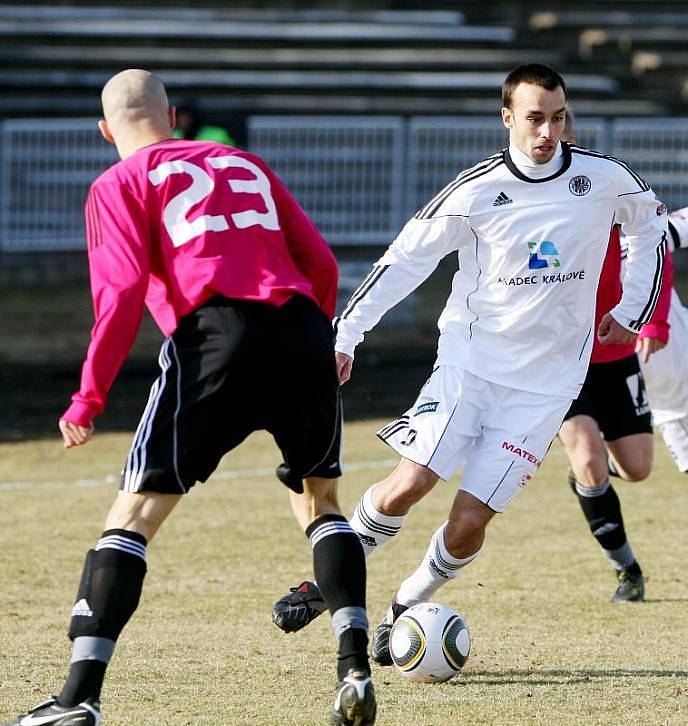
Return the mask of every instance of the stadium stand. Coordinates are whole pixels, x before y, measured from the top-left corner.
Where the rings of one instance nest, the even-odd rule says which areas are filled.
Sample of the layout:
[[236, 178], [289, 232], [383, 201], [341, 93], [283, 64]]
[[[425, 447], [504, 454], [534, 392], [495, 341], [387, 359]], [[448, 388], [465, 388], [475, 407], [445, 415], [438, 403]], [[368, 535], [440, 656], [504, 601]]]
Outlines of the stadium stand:
[[[504, 71], [527, 60], [548, 62], [566, 74], [580, 112], [611, 116], [667, 114], [683, 104], [681, 92], [672, 99], [658, 89], [651, 72], [654, 32], [661, 47], [671, 31], [677, 38], [681, 31], [680, 10], [688, 8], [686, 2], [654, 2], [652, 28], [648, 28], [647, 3], [610, 1], [603, 6], [583, 0], [573, 9], [565, 2], [450, 2], [431, 0], [422, 4], [407, 2], [341, 2], [326, 10], [321, 3], [245, 2], [238, 8], [218, 1], [195, 3], [193, 9], [170, 0], [157, 0], [144, 6], [129, 0], [115, 4], [64, 2], [9, 3], [0, 5], [0, 82], [6, 91], [0, 103], [0, 117], [98, 114], [97, 90], [108, 76], [125, 66], [143, 66], [159, 72], [174, 95], [187, 95], [189, 87], [203, 96], [205, 109], [213, 115], [279, 113], [469, 114], [493, 113]], [[684, 79], [676, 64], [671, 87], [681, 89]]]

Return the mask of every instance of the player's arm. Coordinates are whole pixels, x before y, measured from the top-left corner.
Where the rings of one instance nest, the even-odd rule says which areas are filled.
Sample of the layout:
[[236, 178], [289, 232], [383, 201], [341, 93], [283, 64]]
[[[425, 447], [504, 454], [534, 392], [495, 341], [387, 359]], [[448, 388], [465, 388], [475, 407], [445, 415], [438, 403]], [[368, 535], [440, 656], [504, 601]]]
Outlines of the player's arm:
[[632, 342], [643, 326], [651, 320], [658, 302], [662, 283], [668, 233], [666, 207], [658, 201], [653, 192], [642, 179], [626, 168], [619, 165], [617, 171], [617, 198], [615, 218], [621, 225], [628, 251], [623, 286], [623, 294], [619, 303], [610, 311], [609, 316], [630, 334], [629, 340], [613, 340], [608, 342]]
[[371, 271], [349, 300], [340, 317], [335, 320], [337, 359], [341, 382], [345, 382], [350, 374], [355, 348], [364, 338], [364, 334], [375, 326], [384, 314], [418, 287], [432, 272], [445, 255], [469, 243], [473, 238], [466, 215], [445, 213], [440, 216], [428, 219], [412, 218], [384, 254], [374, 265]]
[[670, 255], [666, 255], [665, 259], [663, 276], [659, 299], [650, 323], [644, 325], [640, 332], [636, 346], [636, 351], [644, 364], [648, 362], [650, 355], [665, 347], [668, 342], [670, 326], [668, 320], [674, 276], [674, 266]]
[[318, 303], [331, 320], [334, 316], [337, 294], [338, 268], [335, 256], [315, 225], [284, 185], [271, 170], [264, 167], [270, 179], [272, 192], [276, 202], [280, 224], [291, 256], [300, 272], [309, 280]]
[[107, 394], [133, 343], [142, 318], [149, 271], [149, 244], [145, 218], [138, 202], [127, 189], [118, 185], [109, 184], [102, 188], [96, 185], [90, 191], [86, 206], [86, 221], [90, 277], [95, 320], [91, 333], [91, 339], [82, 369], [80, 389], [72, 397], [72, 403], [60, 419], [60, 427], [67, 448], [87, 442], [92, 431], [93, 419], [104, 410]]
[[669, 217], [668, 222], [669, 235], [668, 239], [669, 249], [672, 253], [676, 250], [682, 248], [688, 248], [688, 207], [672, 211]]

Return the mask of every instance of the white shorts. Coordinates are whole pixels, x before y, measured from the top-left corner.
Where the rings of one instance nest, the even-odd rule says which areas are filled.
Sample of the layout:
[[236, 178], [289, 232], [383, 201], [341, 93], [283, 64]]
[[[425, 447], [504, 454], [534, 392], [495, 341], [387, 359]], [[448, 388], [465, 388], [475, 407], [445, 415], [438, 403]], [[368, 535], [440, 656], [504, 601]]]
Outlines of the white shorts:
[[571, 398], [556, 397], [514, 389], [484, 380], [460, 368], [441, 366], [436, 368], [420, 392], [415, 404], [401, 417], [379, 430], [377, 435], [403, 457], [429, 468], [441, 478], [448, 481], [463, 463], [463, 475], [460, 489], [468, 492], [497, 512], [503, 512], [512, 499], [534, 475], [558, 431], [571, 403]]
[[688, 416], [683, 418], [662, 423], [658, 426], [668, 450], [673, 458], [679, 471], [684, 472], [688, 472]]

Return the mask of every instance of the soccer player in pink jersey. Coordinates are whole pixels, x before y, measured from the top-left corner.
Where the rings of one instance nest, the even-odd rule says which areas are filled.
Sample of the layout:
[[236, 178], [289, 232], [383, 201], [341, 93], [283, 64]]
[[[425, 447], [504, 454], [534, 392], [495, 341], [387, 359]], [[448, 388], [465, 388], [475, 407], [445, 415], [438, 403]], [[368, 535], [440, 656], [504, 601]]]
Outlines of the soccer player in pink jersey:
[[100, 722], [100, 690], [118, 637], [138, 605], [146, 569], [146, 547], [172, 509], [197, 481], [206, 481], [224, 454], [257, 429], [269, 430], [285, 458], [276, 474], [290, 490], [293, 512], [312, 543], [314, 571], [339, 644], [337, 693], [330, 719], [332, 724], [374, 724], [376, 705], [367, 656], [368, 626], [365, 605], [365, 559], [359, 539], [342, 515], [337, 500], [337, 479], [340, 474], [341, 411], [331, 323], [337, 289], [337, 266], [333, 254], [303, 210], [261, 158], [220, 144], [172, 139], [175, 116], [161, 81], [145, 70], [122, 71], [109, 80], [102, 92], [104, 119], [99, 124], [103, 137], [117, 146], [121, 160], [93, 182], [86, 205], [87, 238], [95, 321], [78, 391], [59, 423], [66, 448], [87, 444], [93, 433], [93, 419], [103, 411], [109, 390], [135, 338], [146, 305], [166, 337], [159, 358], [162, 373], [153, 385], [122, 474], [120, 489], [106, 519], [102, 538], [87, 554], [69, 628], [73, 649], [69, 673], [61, 692], [11, 723], [97, 726]]

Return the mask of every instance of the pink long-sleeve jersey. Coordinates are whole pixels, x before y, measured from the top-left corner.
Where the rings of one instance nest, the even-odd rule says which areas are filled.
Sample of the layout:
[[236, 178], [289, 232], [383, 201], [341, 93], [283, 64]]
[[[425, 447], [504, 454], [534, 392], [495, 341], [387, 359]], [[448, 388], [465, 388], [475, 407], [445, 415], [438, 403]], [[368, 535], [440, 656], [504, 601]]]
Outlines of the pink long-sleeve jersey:
[[95, 319], [79, 389], [62, 419], [87, 427], [105, 407], [106, 396], [135, 339], [146, 305], [164, 335], [173, 334], [181, 318], [215, 295], [281, 306], [297, 293], [313, 299], [330, 318], [334, 314], [338, 273], [334, 255], [304, 211], [263, 161], [252, 154], [215, 143], [168, 139], [141, 149], [104, 172], [91, 186], [85, 208], [88, 254]]
[[[621, 274], [622, 256], [619, 224], [612, 228], [607, 252], [602, 269], [597, 292], [595, 322], [595, 331], [597, 331], [602, 317], [617, 305], [622, 296], [622, 283]], [[666, 255], [659, 299], [650, 322], [642, 327], [639, 336], [641, 338], [651, 337], [667, 342], [669, 334], [668, 318], [673, 280], [673, 266], [670, 255]], [[634, 355], [635, 343], [627, 344], [613, 344], [605, 345], [599, 342], [595, 334], [590, 363], [602, 363], [615, 361]]]

